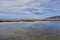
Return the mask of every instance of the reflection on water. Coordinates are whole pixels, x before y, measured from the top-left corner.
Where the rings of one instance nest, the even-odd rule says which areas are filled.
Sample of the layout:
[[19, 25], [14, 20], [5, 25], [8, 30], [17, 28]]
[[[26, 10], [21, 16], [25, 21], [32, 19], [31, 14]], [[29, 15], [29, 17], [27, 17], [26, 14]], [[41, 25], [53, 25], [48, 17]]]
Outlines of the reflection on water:
[[5, 23], [7, 22], [3, 23], [0, 23], [0, 40], [60, 40], [60, 21], [38, 21], [36, 22], [13, 22], [11, 23], [12, 22], [8, 23], [10, 22]]

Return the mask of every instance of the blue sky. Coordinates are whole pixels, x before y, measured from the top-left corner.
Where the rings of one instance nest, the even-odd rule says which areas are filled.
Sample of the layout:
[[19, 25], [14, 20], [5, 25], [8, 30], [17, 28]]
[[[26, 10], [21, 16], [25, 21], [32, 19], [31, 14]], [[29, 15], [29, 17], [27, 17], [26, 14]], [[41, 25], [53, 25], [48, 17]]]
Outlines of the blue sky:
[[46, 18], [47, 17], [60, 15], [60, 0], [0, 0], [0, 19], [37, 19]]

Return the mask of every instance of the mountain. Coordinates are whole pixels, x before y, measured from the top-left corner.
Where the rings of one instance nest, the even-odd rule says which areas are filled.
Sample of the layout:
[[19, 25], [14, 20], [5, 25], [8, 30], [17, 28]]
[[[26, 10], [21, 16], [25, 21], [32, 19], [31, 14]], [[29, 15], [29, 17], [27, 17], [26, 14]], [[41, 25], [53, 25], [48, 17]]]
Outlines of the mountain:
[[52, 17], [51, 17], [43, 19], [41, 20], [50, 21], [60, 21], [60, 16], [54, 16]]

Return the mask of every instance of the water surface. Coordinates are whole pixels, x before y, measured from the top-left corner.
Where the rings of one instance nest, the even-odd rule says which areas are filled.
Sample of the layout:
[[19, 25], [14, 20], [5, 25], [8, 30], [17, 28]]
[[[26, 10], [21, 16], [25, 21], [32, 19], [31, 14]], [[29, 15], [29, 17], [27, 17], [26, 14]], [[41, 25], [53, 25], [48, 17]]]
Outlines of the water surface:
[[60, 21], [38, 21], [34, 22], [4, 22], [0, 23], [0, 40], [60, 40]]

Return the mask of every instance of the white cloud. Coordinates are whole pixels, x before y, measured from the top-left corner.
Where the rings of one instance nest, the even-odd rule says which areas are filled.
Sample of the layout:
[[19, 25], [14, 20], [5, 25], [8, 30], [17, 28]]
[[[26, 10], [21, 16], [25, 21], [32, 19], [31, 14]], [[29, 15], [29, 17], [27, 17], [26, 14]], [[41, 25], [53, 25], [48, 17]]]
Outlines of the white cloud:
[[[18, 16], [16, 16], [16, 14], [21, 16], [22, 15], [23, 18], [23, 15], [27, 15], [28, 17], [29, 15], [37, 15], [33, 17], [33, 16], [30, 16], [29, 18], [32, 17], [32, 18], [36, 18], [36, 16], [38, 16], [39, 19], [40, 17], [43, 18], [44, 15], [45, 15], [45, 17], [48, 17], [48, 16], [60, 15], [60, 11], [59, 11], [60, 10], [60, 1], [59, 0], [56, 1], [56, 0], [53, 1], [53, 0], [0, 0], [0, 14], [8, 16], [9, 15], [11, 16], [11, 15], [15, 15], [15, 16], [12, 16], [12, 17], [15, 17], [16, 16], [17, 18], [20, 18]], [[54, 12], [54, 11], [57, 11], [57, 12]], [[54, 13], [56, 13], [54, 14]], [[7, 14], [7, 15], [6, 14]], [[38, 15], [39, 15], [39, 16]], [[42, 16], [41, 16], [42, 15]], [[48, 15], [48, 16], [47, 15]], [[7, 18], [7, 17], [6, 18]]]

